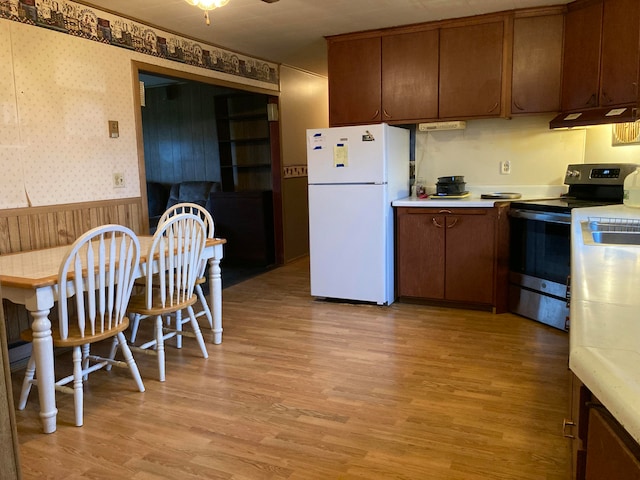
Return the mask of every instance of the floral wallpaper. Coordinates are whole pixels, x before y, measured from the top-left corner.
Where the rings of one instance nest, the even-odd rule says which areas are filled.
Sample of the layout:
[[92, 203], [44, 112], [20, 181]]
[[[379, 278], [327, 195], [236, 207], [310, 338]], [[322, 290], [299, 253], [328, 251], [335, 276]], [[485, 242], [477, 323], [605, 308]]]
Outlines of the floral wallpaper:
[[0, 0], [0, 17], [14, 21], [46, 28], [85, 39], [135, 51], [149, 55], [250, 79], [277, 85], [279, 81], [279, 72], [277, 64], [254, 59], [229, 51], [190, 40], [152, 28], [140, 23], [66, 0]]

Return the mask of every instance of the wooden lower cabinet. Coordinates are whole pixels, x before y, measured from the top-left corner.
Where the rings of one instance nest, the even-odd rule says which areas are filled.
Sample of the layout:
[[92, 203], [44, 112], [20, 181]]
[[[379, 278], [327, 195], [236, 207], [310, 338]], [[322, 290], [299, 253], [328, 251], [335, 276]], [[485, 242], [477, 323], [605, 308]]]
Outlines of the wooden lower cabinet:
[[640, 480], [640, 446], [580, 380], [576, 375], [572, 373], [571, 414], [571, 419], [565, 420], [564, 435], [572, 441], [573, 462], [572, 475], [573, 480]]
[[397, 241], [397, 278], [398, 296], [411, 298], [490, 306], [496, 306], [496, 283], [498, 266], [497, 241], [500, 236], [498, 227], [499, 208], [428, 208], [400, 207], [396, 209]]
[[600, 480], [605, 479], [628, 480], [640, 480], [640, 447], [610, 414], [603, 408], [594, 407], [590, 409], [586, 458], [586, 471], [585, 480]]
[[576, 479], [584, 480], [585, 476], [586, 456], [587, 429], [588, 425], [588, 410], [587, 405], [592, 401], [592, 394], [572, 372], [571, 374], [570, 415], [570, 419], [565, 419], [564, 424], [564, 437], [571, 439], [572, 449], [572, 479]]

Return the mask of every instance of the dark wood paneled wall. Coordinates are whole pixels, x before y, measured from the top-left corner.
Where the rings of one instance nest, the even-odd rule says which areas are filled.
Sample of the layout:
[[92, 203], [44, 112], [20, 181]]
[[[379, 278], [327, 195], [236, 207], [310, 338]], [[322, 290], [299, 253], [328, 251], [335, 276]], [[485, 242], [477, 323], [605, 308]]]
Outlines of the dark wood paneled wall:
[[[113, 223], [127, 226], [137, 234], [148, 234], [147, 219], [143, 218], [143, 211], [140, 197], [131, 198], [84, 203], [0, 210], [0, 255], [71, 244], [79, 236], [90, 229], [101, 225]], [[19, 332], [28, 327], [31, 319], [24, 307], [4, 300], [3, 307], [6, 323], [6, 332], [9, 345], [19, 340]]]
[[194, 82], [189, 82], [149, 88], [146, 89], [146, 106], [142, 108], [143, 134], [146, 176], [147, 180], [168, 184], [191, 180], [220, 181], [220, 162], [215, 113], [214, 98], [220, 87]]

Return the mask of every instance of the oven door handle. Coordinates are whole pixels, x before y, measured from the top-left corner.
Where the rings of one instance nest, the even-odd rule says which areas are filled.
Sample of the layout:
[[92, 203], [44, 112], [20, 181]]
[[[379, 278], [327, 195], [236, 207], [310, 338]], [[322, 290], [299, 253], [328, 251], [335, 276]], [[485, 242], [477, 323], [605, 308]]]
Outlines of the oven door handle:
[[509, 213], [510, 217], [546, 222], [568, 225], [571, 225], [571, 215], [569, 214], [555, 213], [516, 209], [512, 209]]

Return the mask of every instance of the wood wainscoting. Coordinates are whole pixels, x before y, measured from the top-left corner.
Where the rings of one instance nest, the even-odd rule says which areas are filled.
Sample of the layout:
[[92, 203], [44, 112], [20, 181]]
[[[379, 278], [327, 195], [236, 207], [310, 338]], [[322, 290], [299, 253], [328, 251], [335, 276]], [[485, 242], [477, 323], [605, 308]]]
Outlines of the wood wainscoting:
[[[127, 226], [137, 234], [148, 234], [147, 210], [143, 206], [141, 197], [129, 198], [82, 203], [0, 210], [0, 255], [71, 244], [83, 233], [97, 226], [113, 223]], [[6, 336], [10, 348], [18, 343], [20, 331], [29, 327], [30, 318], [25, 308], [4, 300], [3, 307], [6, 323]], [[10, 355], [12, 364], [16, 359]]]

